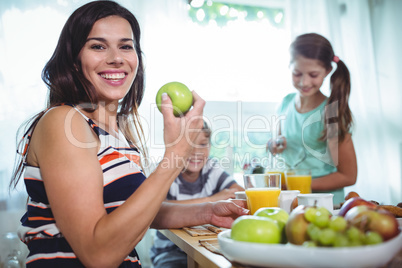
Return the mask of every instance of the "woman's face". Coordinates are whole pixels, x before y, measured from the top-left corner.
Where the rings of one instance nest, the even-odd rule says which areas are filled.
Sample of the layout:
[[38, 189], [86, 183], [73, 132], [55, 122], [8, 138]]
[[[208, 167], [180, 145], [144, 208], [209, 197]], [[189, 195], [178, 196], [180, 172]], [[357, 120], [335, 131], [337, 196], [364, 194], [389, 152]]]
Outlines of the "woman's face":
[[195, 141], [194, 142], [194, 147], [190, 156], [187, 163], [186, 168], [184, 172], [188, 174], [192, 173], [196, 173], [199, 174], [205, 164], [206, 163], [209, 156], [210, 148], [210, 144], [209, 137], [206, 136], [205, 132], [202, 131], [197, 137]]
[[328, 70], [324, 68], [319, 60], [311, 59], [306, 58], [302, 56], [297, 56], [290, 66], [292, 72], [292, 76], [293, 86], [299, 91], [302, 96], [311, 96], [319, 92], [320, 89], [326, 76], [330, 73], [332, 68]]
[[99, 20], [94, 24], [85, 44], [81, 50], [79, 56], [83, 73], [95, 88], [99, 96], [99, 101], [112, 102], [117, 101], [123, 98], [129, 90], [136, 76], [138, 65], [138, 57], [134, 45], [134, 39], [131, 26], [127, 20], [117, 16], [110, 16]]

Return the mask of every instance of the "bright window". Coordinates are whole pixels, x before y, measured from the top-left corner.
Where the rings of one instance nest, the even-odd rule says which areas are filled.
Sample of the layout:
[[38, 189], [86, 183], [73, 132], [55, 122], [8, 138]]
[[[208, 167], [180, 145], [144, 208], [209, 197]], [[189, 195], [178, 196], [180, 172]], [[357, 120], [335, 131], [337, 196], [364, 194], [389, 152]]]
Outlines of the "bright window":
[[[212, 151], [214, 157], [233, 157], [236, 152], [241, 160], [246, 159], [240, 154], [249, 153], [249, 160], [254, 156], [265, 156], [262, 148], [250, 148], [246, 143], [225, 143], [228, 137], [232, 139], [246, 138], [240, 131], [246, 122], [241, 120], [246, 112], [253, 115], [260, 114], [259, 107], [264, 105], [269, 112], [291, 88], [288, 67], [288, 48], [290, 41], [290, 35], [286, 25], [286, 14], [283, 0], [247, 0], [201, 1], [203, 5], [193, 6], [185, 0], [170, 1], [154, 0], [141, 0], [137, 1], [119, 0], [118, 2], [130, 9], [139, 19], [142, 31], [142, 47], [145, 56], [146, 72], [146, 92], [140, 111], [146, 120], [145, 131], [155, 136], [156, 144], [150, 144], [150, 154], [156, 160], [162, 155], [163, 147], [161, 136], [163, 125], [159, 113], [153, 114], [156, 91], [165, 83], [174, 80], [183, 82], [196, 91], [208, 102], [205, 112], [216, 134], [216, 143]], [[43, 3], [27, 2], [5, 2], [0, 12], [0, 21], [2, 29], [0, 33], [0, 88], [3, 98], [0, 99], [0, 147], [2, 151], [0, 158], [0, 200], [8, 195], [8, 186], [14, 163], [17, 128], [27, 119], [43, 109], [46, 104], [46, 87], [41, 78], [41, 70], [53, 52], [62, 28], [71, 12], [88, 1], [64, 0]], [[266, 140], [269, 135], [269, 129], [247, 134], [252, 141], [259, 144]], [[243, 122], [227, 132], [224, 117], [228, 113], [235, 122]], [[236, 161], [228, 171], [241, 172], [241, 161]], [[264, 121], [255, 119], [250, 125], [253, 129], [264, 126]], [[270, 113], [261, 114], [269, 119]]]
[[197, 34], [193, 47], [194, 51], [205, 51], [214, 62], [205, 62], [203, 53], [199, 53], [197, 61], [206, 64], [200, 68], [202, 76], [192, 78], [197, 80], [197, 86], [202, 88], [202, 95], [207, 101], [205, 115], [213, 127], [211, 157], [219, 160], [222, 167], [239, 178], [245, 165], [267, 165], [269, 160], [264, 146], [270, 137], [275, 120], [272, 116], [278, 103], [284, 95], [292, 90], [288, 68], [289, 59], [288, 52], [290, 41], [290, 35], [285, 23], [286, 13], [281, 1], [275, 1], [276, 5], [269, 5], [273, 1], [254, 1], [255, 5], [248, 4], [253, 1], [197, 1], [193, 0], [189, 6], [189, 15], [192, 21], [191, 26]]
[[[286, 90], [290, 90], [290, 75], [288, 71], [289, 57], [288, 49], [290, 42], [290, 35], [285, 23], [286, 16], [284, 7], [277, 5], [273, 7], [239, 4], [232, 4], [232, 2], [241, 2], [248, 3], [252, 1], [229, 1], [225, 2], [207, 1], [191, 1], [204, 3], [201, 7], [194, 7], [189, 3], [188, 8], [188, 13], [191, 20], [188, 24], [183, 42], [187, 42], [189, 48], [188, 53], [189, 58], [185, 66], [193, 65], [189, 71], [183, 70], [191, 83], [202, 90], [202, 95], [206, 100], [222, 101], [273, 102], [281, 100]], [[272, 1], [254, 1], [258, 3], [264, 3], [268, 4]]]

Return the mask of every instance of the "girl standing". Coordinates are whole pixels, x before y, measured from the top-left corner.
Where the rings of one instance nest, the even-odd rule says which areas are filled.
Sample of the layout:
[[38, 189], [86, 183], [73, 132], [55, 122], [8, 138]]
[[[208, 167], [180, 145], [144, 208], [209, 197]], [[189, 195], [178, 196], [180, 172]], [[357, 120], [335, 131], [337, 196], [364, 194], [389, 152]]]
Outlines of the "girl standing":
[[[357, 162], [351, 133], [352, 119], [352, 114], [348, 104], [350, 92], [350, 77], [348, 69], [343, 61], [336, 56], [329, 41], [319, 34], [311, 33], [298, 36], [290, 46], [292, 81], [297, 92], [287, 95], [280, 104], [277, 113], [285, 117], [280, 123], [278, 134], [283, 143], [280, 147], [275, 140], [270, 140], [267, 145], [272, 154], [282, 153], [282, 157], [289, 165], [293, 165], [304, 159], [296, 168], [311, 170], [313, 179], [311, 187], [313, 192], [330, 192], [334, 194], [334, 204], [338, 204], [344, 201], [344, 187], [352, 185], [356, 182], [357, 170]], [[329, 97], [325, 96], [320, 89], [324, 80], [333, 70], [332, 63], [336, 63], [336, 69], [330, 77], [330, 88], [331, 92]]]

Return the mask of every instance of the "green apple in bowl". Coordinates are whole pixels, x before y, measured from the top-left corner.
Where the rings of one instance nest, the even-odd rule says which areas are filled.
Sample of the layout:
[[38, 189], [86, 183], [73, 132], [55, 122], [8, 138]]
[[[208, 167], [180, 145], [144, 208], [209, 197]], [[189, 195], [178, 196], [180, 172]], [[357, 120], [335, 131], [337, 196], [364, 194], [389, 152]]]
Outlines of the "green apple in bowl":
[[257, 210], [254, 214], [256, 216], [260, 216], [270, 218], [279, 222], [283, 223], [284, 226], [288, 220], [289, 216], [289, 215], [284, 209], [277, 207], [264, 207], [266, 208], [261, 208]]
[[233, 240], [246, 242], [261, 243], [275, 244], [279, 244], [281, 240], [281, 231], [277, 223], [277, 221], [264, 217], [248, 215], [243, 215], [245, 216], [241, 216], [234, 221], [231, 228], [231, 237]]
[[187, 86], [182, 83], [178, 82], [169, 82], [161, 87], [157, 93], [156, 98], [156, 103], [160, 112], [161, 110], [162, 94], [167, 93], [170, 98], [172, 102], [174, 115], [177, 117], [184, 115], [185, 113], [189, 111], [193, 103], [193, 97], [192, 93]]
[[276, 221], [280, 229], [282, 237], [282, 243], [286, 243], [287, 242], [285, 230], [285, 226], [288, 220], [289, 216], [289, 215], [284, 209], [277, 207], [264, 207], [266, 208], [261, 208], [257, 210], [254, 214], [255, 216], [259, 216], [269, 218]]

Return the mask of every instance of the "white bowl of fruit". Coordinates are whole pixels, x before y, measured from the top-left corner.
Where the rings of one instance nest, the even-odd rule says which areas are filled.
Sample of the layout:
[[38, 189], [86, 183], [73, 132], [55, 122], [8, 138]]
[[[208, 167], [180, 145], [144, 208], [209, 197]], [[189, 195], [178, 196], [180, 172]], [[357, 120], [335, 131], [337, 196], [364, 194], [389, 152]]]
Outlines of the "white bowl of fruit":
[[[397, 219], [393, 214], [366, 200], [359, 198], [346, 201], [336, 215], [332, 215], [328, 210], [322, 207], [300, 205], [290, 212], [287, 219], [284, 215], [280, 208], [265, 208], [253, 215], [242, 216], [233, 223], [232, 228], [219, 234], [218, 239], [222, 253], [230, 260], [248, 265], [278, 267], [357, 267], [382, 267], [391, 261], [396, 254], [402, 250], [402, 232]], [[272, 223], [278, 224], [276, 229]], [[281, 238], [278, 240], [278, 231]]]

